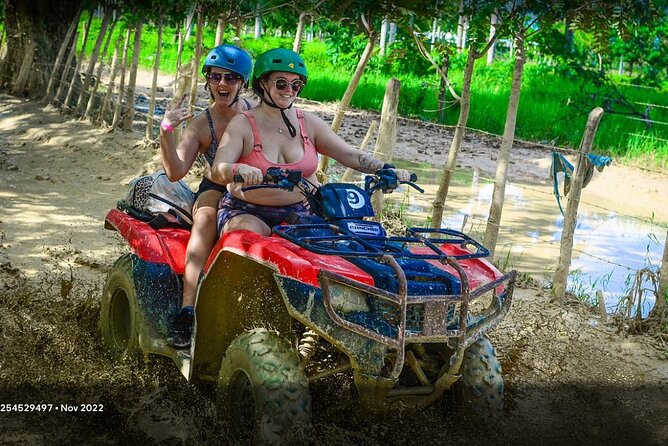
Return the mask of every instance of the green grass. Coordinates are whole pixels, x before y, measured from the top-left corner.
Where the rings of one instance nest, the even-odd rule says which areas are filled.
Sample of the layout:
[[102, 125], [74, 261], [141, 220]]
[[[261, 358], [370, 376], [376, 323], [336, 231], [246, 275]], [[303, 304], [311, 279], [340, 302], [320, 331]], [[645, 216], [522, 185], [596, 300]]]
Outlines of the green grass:
[[[525, 67], [515, 138], [574, 148], [579, 146], [591, 107], [603, 105], [601, 98], [586, 104], [582, 102], [592, 90], [591, 84], [573, 75], [553, 74], [552, 70], [528, 62]], [[606, 112], [599, 126], [594, 145], [593, 152], [639, 161], [650, 166], [665, 167], [668, 163], [668, 125], [656, 123], [648, 130], [646, 124], [623, 115]], [[472, 85], [471, 106], [468, 127], [500, 135], [503, 131], [512, 75], [512, 63], [501, 61], [489, 67], [481, 59], [476, 65]], [[353, 73], [333, 65], [326, 53], [326, 42], [304, 42], [301, 53], [305, 60], [309, 71], [309, 82], [301, 95], [306, 98], [324, 102], [340, 100]], [[399, 109], [400, 115], [438, 122], [438, 78], [435, 74], [421, 77], [406, 73], [396, 76], [401, 82]], [[366, 71], [351, 101], [351, 107], [380, 111], [388, 76]], [[629, 101], [658, 104], [649, 114], [653, 121], [668, 122], [668, 95], [663, 91], [624, 85], [630, 80], [615, 76], [618, 88]], [[167, 73], [175, 73], [178, 43], [174, 38], [174, 28], [164, 27], [160, 70]], [[292, 48], [292, 38], [264, 37], [258, 40], [246, 35], [241, 44], [254, 57], [266, 50], [277, 47]], [[153, 66], [157, 41], [156, 27], [148, 24], [143, 27], [139, 65], [150, 70]], [[182, 60], [185, 64], [194, 55], [195, 33], [184, 44]], [[450, 73], [451, 80], [460, 92], [462, 78], [461, 63], [454, 63]], [[460, 107], [456, 105], [446, 109], [444, 124], [453, 125], [457, 122]], [[216, 28], [211, 25], [204, 31], [203, 44], [205, 51], [213, 46]], [[100, 20], [93, 20], [91, 37], [87, 44], [87, 52], [92, 51], [100, 25]], [[115, 38], [124, 31], [122, 22], [116, 29], [106, 57], [111, 58]], [[234, 34], [229, 26], [225, 36], [228, 44]], [[647, 106], [634, 103], [636, 109], [642, 111]]]

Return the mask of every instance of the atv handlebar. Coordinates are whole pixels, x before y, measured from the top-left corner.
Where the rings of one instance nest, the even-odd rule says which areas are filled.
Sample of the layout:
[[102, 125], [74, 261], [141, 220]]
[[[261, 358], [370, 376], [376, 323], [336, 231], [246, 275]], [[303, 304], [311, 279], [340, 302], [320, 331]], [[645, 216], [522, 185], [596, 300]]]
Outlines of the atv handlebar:
[[[243, 187], [242, 190], [247, 191], [262, 188], [278, 188], [288, 191], [292, 191], [303, 182], [309, 191], [312, 185], [302, 177], [302, 172], [298, 170], [284, 169], [277, 167], [269, 167], [266, 174], [263, 179], [264, 184]], [[384, 168], [376, 171], [373, 175], [366, 175], [364, 188], [370, 197], [376, 190], [381, 190], [385, 193], [390, 193], [401, 184], [405, 184], [410, 186], [424, 194], [424, 190], [415, 184], [417, 177], [416, 173], [411, 173], [409, 181], [398, 181], [395, 171], [391, 168]], [[236, 174], [232, 180], [237, 183], [244, 183], [242, 175]]]

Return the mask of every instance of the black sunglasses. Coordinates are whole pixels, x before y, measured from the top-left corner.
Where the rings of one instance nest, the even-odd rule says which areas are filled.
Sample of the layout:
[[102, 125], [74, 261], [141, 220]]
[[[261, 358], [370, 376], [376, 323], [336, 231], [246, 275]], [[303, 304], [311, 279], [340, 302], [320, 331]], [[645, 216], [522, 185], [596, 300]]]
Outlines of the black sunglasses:
[[290, 83], [284, 78], [278, 78], [272, 81], [278, 90], [284, 90], [290, 85], [293, 92], [298, 92], [304, 87], [305, 83], [300, 80], [295, 80]]
[[220, 83], [223, 79], [227, 85], [233, 85], [237, 83], [241, 80], [241, 76], [237, 74], [233, 73], [224, 73], [215, 72], [209, 73], [206, 77], [213, 83]]

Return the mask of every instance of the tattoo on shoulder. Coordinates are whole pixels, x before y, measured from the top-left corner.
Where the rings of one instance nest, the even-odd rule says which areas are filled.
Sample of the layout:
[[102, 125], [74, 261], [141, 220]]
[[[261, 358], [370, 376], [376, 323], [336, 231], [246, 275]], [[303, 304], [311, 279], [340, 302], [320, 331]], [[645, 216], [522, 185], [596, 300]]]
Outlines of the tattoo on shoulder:
[[365, 173], [373, 173], [382, 168], [384, 163], [370, 155], [365, 153], [361, 153], [358, 158], [359, 162], [359, 171]]

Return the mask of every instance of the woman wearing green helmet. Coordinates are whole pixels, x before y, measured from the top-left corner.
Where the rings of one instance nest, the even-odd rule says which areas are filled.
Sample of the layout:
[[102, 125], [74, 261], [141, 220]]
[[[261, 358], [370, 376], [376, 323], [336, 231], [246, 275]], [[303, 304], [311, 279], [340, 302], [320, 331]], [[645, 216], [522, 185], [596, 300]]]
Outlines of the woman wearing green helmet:
[[190, 343], [197, 281], [207, 258], [217, 239], [216, 216], [219, 199], [226, 191], [225, 187], [212, 181], [210, 166], [213, 162], [223, 132], [233, 117], [243, 111], [248, 110], [257, 104], [246, 100], [238, 101], [239, 94], [250, 78], [252, 63], [250, 56], [242, 49], [229, 45], [221, 45], [211, 50], [205, 60], [202, 71], [206, 78], [206, 90], [210, 92], [213, 103], [203, 112], [189, 122], [178, 145], [172, 134], [173, 129], [194, 116], [182, 106], [185, 96], [181, 98], [174, 109], [168, 107], [161, 124], [160, 143], [162, 162], [166, 173], [171, 181], [176, 181], [184, 177], [193, 165], [198, 154], [202, 154], [208, 163], [202, 181], [199, 186], [193, 208], [193, 224], [187, 248], [183, 285], [182, 308], [170, 327], [167, 340], [174, 347], [187, 347]]
[[[251, 87], [261, 100], [260, 106], [234, 117], [230, 122], [221, 141], [221, 148], [216, 155], [212, 168], [212, 179], [221, 184], [227, 184], [229, 192], [221, 198], [218, 219], [218, 229], [223, 232], [238, 229], [247, 229], [269, 236], [272, 227], [282, 222], [289, 213], [308, 213], [308, 209], [300, 192], [296, 190], [291, 192], [279, 189], [242, 190], [242, 184], [232, 182], [236, 174], [242, 177], [244, 186], [261, 183], [268, 167], [275, 167], [301, 170], [304, 178], [317, 185], [316, 172], [319, 153], [332, 158], [344, 165], [365, 173], [372, 173], [384, 167], [383, 162], [354, 148], [333, 132], [327, 123], [315, 115], [292, 107], [298, 95], [308, 80], [306, 67], [301, 57], [295, 52], [285, 49], [272, 49], [258, 56], [254, 68]], [[409, 173], [402, 169], [396, 169], [397, 178], [401, 181], [409, 180]]]

